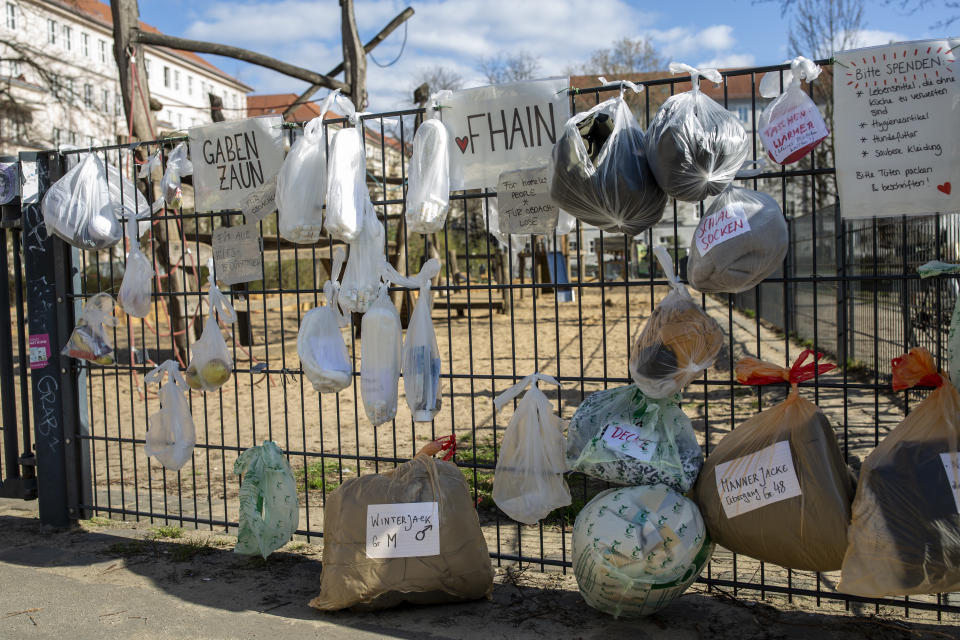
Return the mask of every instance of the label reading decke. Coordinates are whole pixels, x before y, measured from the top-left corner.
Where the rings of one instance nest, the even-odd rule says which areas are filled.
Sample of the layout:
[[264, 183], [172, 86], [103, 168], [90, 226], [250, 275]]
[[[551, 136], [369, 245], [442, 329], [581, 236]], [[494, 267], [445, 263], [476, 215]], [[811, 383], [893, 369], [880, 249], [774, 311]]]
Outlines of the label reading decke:
[[389, 558], [418, 557], [439, 555], [439, 517], [438, 502], [428, 502], [384, 504], [367, 505], [366, 536], [366, 557], [371, 558]]
[[602, 438], [605, 446], [611, 450], [641, 461], [651, 461], [656, 451], [657, 443], [652, 440], [641, 438], [634, 425], [610, 424], [604, 430]]
[[751, 231], [745, 212], [739, 203], [734, 202], [715, 213], [705, 217], [696, 230], [695, 241], [701, 256], [705, 256], [713, 247], [741, 234]]
[[785, 499], [801, 495], [801, 490], [793, 464], [789, 442], [781, 441], [749, 455], [718, 465], [715, 469], [718, 495], [727, 518], [731, 518]]
[[760, 131], [760, 136], [765, 147], [776, 163], [782, 163], [793, 154], [802, 149], [815, 144], [828, 136], [829, 132], [823, 119], [818, 110], [814, 108], [794, 108], [780, 115], [771, 121], [769, 125]]
[[948, 480], [948, 485], [954, 498], [958, 513], [960, 513], [960, 454], [955, 456], [950, 453], [941, 453], [941, 457]]

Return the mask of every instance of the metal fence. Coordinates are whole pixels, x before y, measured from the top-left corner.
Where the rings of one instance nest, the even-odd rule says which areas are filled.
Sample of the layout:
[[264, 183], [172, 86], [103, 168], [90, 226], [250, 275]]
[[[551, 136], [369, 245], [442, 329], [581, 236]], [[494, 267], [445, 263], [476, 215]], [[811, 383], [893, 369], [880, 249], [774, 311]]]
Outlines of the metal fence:
[[[22, 155], [27, 180], [22, 215], [30, 336], [48, 336], [53, 356], [27, 372], [22, 330], [10, 356], [19, 355], [21, 388], [31, 387], [41, 496], [51, 523], [94, 514], [223, 530], [237, 527], [239, 479], [231, 467], [242, 450], [271, 438], [285, 451], [297, 477], [301, 508], [300, 534], [309, 540], [322, 539], [325, 496], [350, 477], [387, 470], [412, 457], [424, 442], [454, 431], [460, 444], [455, 458], [477, 502], [482, 527], [494, 561], [568, 572], [572, 525], [579, 508], [606, 485], [576, 474], [569, 477], [574, 503], [549, 515], [537, 526], [520, 525], [501, 515], [490, 499], [497, 449], [511, 412], [494, 413], [493, 397], [534, 370], [553, 375], [564, 385], [561, 391], [547, 390], [561, 416], [569, 418], [588, 393], [627, 382], [630, 343], [668, 287], [648, 248], [668, 236], [676, 256], [682, 256], [683, 205], [671, 202], [661, 224], [635, 239], [598, 233], [592, 244], [598, 259], [627, 266], [586, 275], [585, 230], [579, 223], [571, 238], [496, 237], [488, 226], [494, 191], [455, 192], [446, 229], [430, 238], [407, 233], [402, 223], [407, 154], [422, 109], [364, 116], [371, 197], [387, 229], [385, 251], [402, 273], [415, 274], [424, 258], [437, 253], [443, 263], [432, 312], [443, 361], [443, 407], [432, 424], [414, 423], [403, 406], [393, 422], [372, 428], [359, 405], [359, 318], [353, 317], [348, 346], [354, 365], [354, 384], [337, 395], [316, 394], [302, 375], [296, 353], [296, 334], [305, 311], [318, 304], [335, 244], [325, 237], [313, 246], [291, 246], [277, 238], [275, 215], [260, 222], [264, 260], [262, 280], [229, 291], [241, 321], [224, 329], [236, 366], [232, 379], [216, 393], [192, 392], [190, 402], [198, 434], [194, 458], [176, 474], [143, 455], [148, 418], [158, 407], [155, 391], [142, 381], [153, 365], [173, 356], [185, 363], [205, 314], [203, 283], [213, 228], [243, 223], [240, 212], [198, 213], [192, 209], [189, 186], [182, 210], [163, 209], [152, 217], [145, 250], [156, 268], [152, 311], [144, 321], [124, 317], [112, 331], [118, 362], [97, 367], [57, 356], [82, 302], [99, 291], [117, 292], [125, 265], [124, 251], [79, 252], [46, 235], [36, 201], [81, 151]], [[813, 161], [769, 171], [739, 182], [774, 194], [787, 213], [793, 242], [782, 271], [747, 295], [698, 297], [727, 333], [727, 345], [717, 364], [684, 392], [684, 405], [708, 453], [737, 424], [783, 398], [783, 389], [740, 389], [731, 372], [737, 358], [749, 354], [787, 365], [805, 345], [834, 354], [840, 370], [804, 385], [802, 392], [820, 405], [836, 429], [843, 451], [854, 466], [900, 421], [920, 392], [891, 393], [883, 376], [889, 357], [920, 341], [943, 357], [943, 309], [952, 309], [951, 280], [919, 286], [914, 264], [933, 258], [956, 258], [940, 241], [955, 229], [938, 216], [919, 231], [912, 221], [844, 222], [832, 202], [821, 202], [814, 181], [833, 172]], [[960, 594], [866, 600], [836, 592], [837, 575], [787, 570], [719, 549], [699, 580], [710, 588], [757, 597], [904, 615], [942, 617], [960, 613]], [[726, 71], [723, 85], [710, 93], [730, 107], [729, 83], [748, 83], [753, 159], [763, 154], [755, 134], [760, 76], [787, 66]], [[632, 100], [642, 126], [648, 124], [660, 101], [690, 85], [684, 78], [645, 80], [647, 91]], [[560, 301], [545, 258], [559, 252], [577, 266], [571, 301]], [[614, 94], [616, 85], [571, 91], [571, 103], [577, 111]], [[132, 177], [131, 156], [116, 146], [90, 150]], [[139, 144], [138, 154], [166, 153], [183, 137]], [[921, 297], [931, 339], [914, 332]], [[8, 384], [3, 384], [4, 436], [17, 419], [8, 409]], [[400, 119], [396, 130], [384, 131], [384, 117]], [[142, 186], [152, 201], [155, 175]], [[396, 300], [408, 312], [410, 301], [398, 290]], [[889, 317], [906, 321], [880, 330]], [[325, 126], [350, 126], [344, 121], [327, 121]]]

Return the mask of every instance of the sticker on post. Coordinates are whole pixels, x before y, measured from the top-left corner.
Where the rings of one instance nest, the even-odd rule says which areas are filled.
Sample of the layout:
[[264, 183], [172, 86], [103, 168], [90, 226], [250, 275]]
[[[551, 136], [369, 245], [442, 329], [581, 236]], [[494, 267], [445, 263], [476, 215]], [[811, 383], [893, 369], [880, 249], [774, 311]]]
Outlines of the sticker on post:
[[702, 220], [695, 233], [695, 242], [701, 256], [705, 256], [712, 248], [737, 236], [750, 231], [750, 227], [742, 205], [732, 201], [729, 205], [706, 217]]
[[781, 164], [792, 155], [805, 148], [816, 144], [828, 136], [829, 132], [819, 110], [802, 107], [796, 107], [778, 116], [759, 132], [764, 146], [774, 161]]
[[960, 513], [960, 454], [942, 453], [941, 458], [947, 476], [948, 484], [953, 496], [958, 513]]
[[438, 501], [409, 503], [381, 504], [368, 505], [367, 510], [366, 545], [366, 557], [375, 559], [388, 558], [422, 557], [439, 555], [439, 514]]
[[499, 228], [502, 233], [521, 234], [553, 234], [556, 228], [560, 209], [550, 200], [548, 170], [546, 166], [538, 168], [504, 172], [499, 175], [497, 191], [499, 210]]
[[256, 222], [232, 227], [220, 227], [213, 230], [213, 255], [217, 278], [228, 285], [259, 280], [262, 276], [262, 253], [258, 228]]
[[51, 352], [49, 334], [31, 334], [29, 337], [29, 347], [30, 369], [41, 369], [48, 365]]
[[801, 495], [801, 490], [795, 471], [788, 441], [781, 441], [749, 455], [741, 457], [719, 465], [715, 468], [717, 489], [726, 517], [731, 518], [786, 499]]
[[603, 443], [610, 450], [644, 462], [651, 461], [656, 451], [657, 442], [649, 439], [641, 438], [633, 425], [611, 424], [604, 429], [602, 436]]

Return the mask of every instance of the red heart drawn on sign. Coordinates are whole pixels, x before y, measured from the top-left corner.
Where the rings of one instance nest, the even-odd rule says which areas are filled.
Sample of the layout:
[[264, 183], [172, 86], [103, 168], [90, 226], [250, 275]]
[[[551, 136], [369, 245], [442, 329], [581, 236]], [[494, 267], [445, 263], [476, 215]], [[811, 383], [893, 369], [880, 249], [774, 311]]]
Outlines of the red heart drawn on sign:
[[462, 137], [455, 137], [455, 140], [458, 146], [462, 153], [465, 153], [469, 140], [470, 139], [466, 136]]
[[951, 193], [951, 183], [948, 181], [941, 185], [937, 185], [937, 189], [942, 192], [948, 195]]

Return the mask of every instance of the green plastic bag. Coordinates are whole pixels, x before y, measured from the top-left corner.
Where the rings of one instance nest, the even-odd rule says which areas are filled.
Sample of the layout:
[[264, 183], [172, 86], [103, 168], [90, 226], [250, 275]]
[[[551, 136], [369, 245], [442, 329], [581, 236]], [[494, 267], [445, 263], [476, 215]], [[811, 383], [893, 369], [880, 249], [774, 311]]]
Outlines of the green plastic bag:
[[240, 455], [234, 466], [234, 474], [243, 476], [239, 497], [240, 503], [238, 540], [234, 552], [245, 555], [259, 554], [264, 558], [290, 540], [299, 523], [299, 508], [295, 481], [289, 463], [276, 443], [264, 440], [263, 445], [249, 448]]

